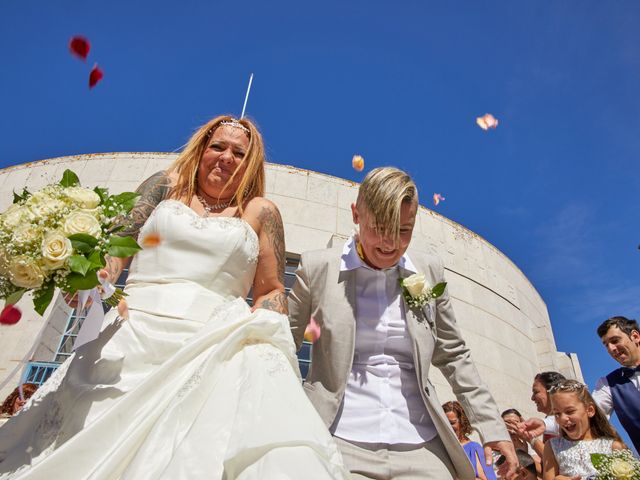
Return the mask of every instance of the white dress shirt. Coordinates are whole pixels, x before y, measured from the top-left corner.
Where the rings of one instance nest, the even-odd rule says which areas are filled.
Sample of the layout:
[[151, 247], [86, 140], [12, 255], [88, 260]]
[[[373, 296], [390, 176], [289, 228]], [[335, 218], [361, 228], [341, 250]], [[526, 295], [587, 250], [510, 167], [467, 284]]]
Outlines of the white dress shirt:
[[[413, 356], [413, 342], [407, 329], [406, 319], [399, 281], [398, 265], [390, 269], [376, 270], [367, 265], [358, 257], [353, 236], [345, 246], [342, 257], [341, 271], [355, 270], [356, 282], [356, 320], [354, 360], [340, 411], [332, 427], [332, 434], [348, 441], [370, 443], [395, 444], [420, 444], [432, 439], [437, 433], [421, 397]], [[404, 255], [398, 264], [407, 270], [417, 272], [408, 256]]]
[[[594, 391], [592, 392], [592, 396], [595, 402], [609, 418], [613, 410], [613, 401], [610, 387], [605, 376], [598, 379]], [[635, 372], [630, 378], [631, 382], [640, 390], [640, 372]]]

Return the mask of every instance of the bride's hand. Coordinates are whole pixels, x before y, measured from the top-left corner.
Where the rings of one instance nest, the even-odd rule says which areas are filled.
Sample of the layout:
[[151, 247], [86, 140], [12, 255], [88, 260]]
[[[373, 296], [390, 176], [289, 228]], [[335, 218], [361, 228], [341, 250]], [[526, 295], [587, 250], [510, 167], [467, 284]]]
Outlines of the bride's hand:
[[129, 312], [128, 305], [124, 297], [119, 302], [117, 306], [118, 315], [119, 315], [122, 319], [127, 320], [129, 319]]
[[[79, 305], [78, 302], [78, 296], [77, 292], [73, 294], [65, 293], [63, 293], [63, 298], [66, 304], [70, 307], [74, 309], [77, 309]], [[90, 297], [86, 299], [85, 308], [87, 308], [91, 306], [93, 302], [92, 298]]]
[[[129, 316], [129, 311], [127, 303], [123, 296], [118, 303], [117, 308], [118, 314], [122, 319], [128, 320]], [[106, 269], [101, 269], [98, 273], [99, 278], [103, 280], [108, 280], [110, 276], [110, 272]]]

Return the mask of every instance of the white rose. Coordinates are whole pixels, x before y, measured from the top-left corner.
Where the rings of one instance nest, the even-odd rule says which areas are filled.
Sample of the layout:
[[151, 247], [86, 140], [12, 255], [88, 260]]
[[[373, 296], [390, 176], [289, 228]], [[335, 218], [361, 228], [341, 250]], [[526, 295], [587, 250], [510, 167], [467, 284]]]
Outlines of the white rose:
[[92, 215], [88, 213], [80, 211], [74, 211], [64, 220], [63, 229], [64, 232], [67, 236], [80, 233], [90, 235], [96, 238], [101, 237], [101, 226], [97, 219]]
[[631, 480], [634, 472], [633, 467], [630, 463], [622, 459], [614, 458], [610, 464], [610, 470], [611, 472], [617, 480]]
[[26, 244], [32, 242], [40, 238], [40, 232], [38, 228], [31, 224], [23, 224], [15, 227], [13, 234], [13, 241], [19, 244]]
[[101, 200], [98, 194], [91, 190], [86, 188], [80, 187], [69, 187], [64, 190], [65, 194], [72, 200], [78, 204], [81, 208], [86, 209], [94, 209], [100, 204]]
[[24, 222], [30, 222], [36, 219], [31, 211], [27, 207], [17, 204], [13, 204], [2, 214], [1, 218], [4, 225], [11, 229], [15, 228]]
[[46, 203], [51, 200], [53, 199], [53, 197], [47, 193], [43, 191], [38, 191], [33, 194], [29, 197], [25, 203], [25, 205], [31, 206], [32, 205], [39, 203]]
[[425, 274], [414, 274], [403, 280], [403, 286], [408, 290], [409, 294], [413, 297], [417, 297], [421, 295], [423, 291], [425, 284]]
[[40, 267], [31, 259], [25, 256], [18, 256], [11, 261], [8, 268], [10, 280], [15, 285], [24, 288], [37, 288], [41, 286], [44, 280], [44, 276]]
[[77, 211], [83, 212], [89, 214], [93, 216], [97, 219], [100, 219], [103, 213], [103, 211], [102, 207], [95, 207], [97, 208], [89, 209], [80, 209]]
[[51, 270], [61, 267], [73, 252], [71, 241], [60, 232], [51, 232], [42, 240], [42, 254], [47, 268]]
[[61, 211], [68, 206], [62, 201], [58, 199], [50, 197], [47, 198], [41, 197], [40, 201], [29, 203], [29, 208], [34, 215], [35, 218], [41, 218], [46, 217]]

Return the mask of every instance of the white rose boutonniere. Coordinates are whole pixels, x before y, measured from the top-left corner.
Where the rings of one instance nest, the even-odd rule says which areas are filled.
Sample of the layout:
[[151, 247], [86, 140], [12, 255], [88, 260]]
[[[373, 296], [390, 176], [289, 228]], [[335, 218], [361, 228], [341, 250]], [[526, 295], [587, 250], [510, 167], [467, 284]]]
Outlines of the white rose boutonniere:
[[432, 287], [426, 283], [425, 275], [420, 273], [416, 273], [400, 281], [403, 296], [407, 304], [412, 308], [421, 308], [430, 302], [441, 296], [444, 292], [446, 286], [446, 282], [439, 283]]

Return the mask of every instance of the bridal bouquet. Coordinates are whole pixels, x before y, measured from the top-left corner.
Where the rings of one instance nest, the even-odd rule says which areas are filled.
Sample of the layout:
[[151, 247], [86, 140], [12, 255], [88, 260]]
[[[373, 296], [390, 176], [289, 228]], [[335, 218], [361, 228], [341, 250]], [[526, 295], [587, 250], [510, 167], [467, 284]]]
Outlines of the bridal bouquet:
[[640, 462], [633, 455], [630, 450], [617, 450], [609, 454], [591, 454], [591, 462], [599, 473], [594, 477], [588, 477], [597, 480], [640, 480]]
[[[51, 184], [32, 194], [25, 188], [21, 194], [14, 193], [13, 205], [0, 215], [0, 298], [5, 299], [7, 304], [14, 304], [27, 292], [33, 292], [34, 309], [42, 315], [51, 301], [56, 287], [69, 294], [92, 289], [100, 284], [97, 272], [105, 266], [105, 255], [117, 257], [129, 257], [141, 249], [132, 237], [115, 235], [124, 228], [122, 220], [134, 206], [138, 193], [126, 192], [116, 195], [109, 195], [107, 189], [97, 187], [92, 190], [81, 187], [77, 175], [70, 170], [66, 170], [59, 184]], [[122, 298], [123, 293], [119, 290], [105, 302], [113, 306]]]

